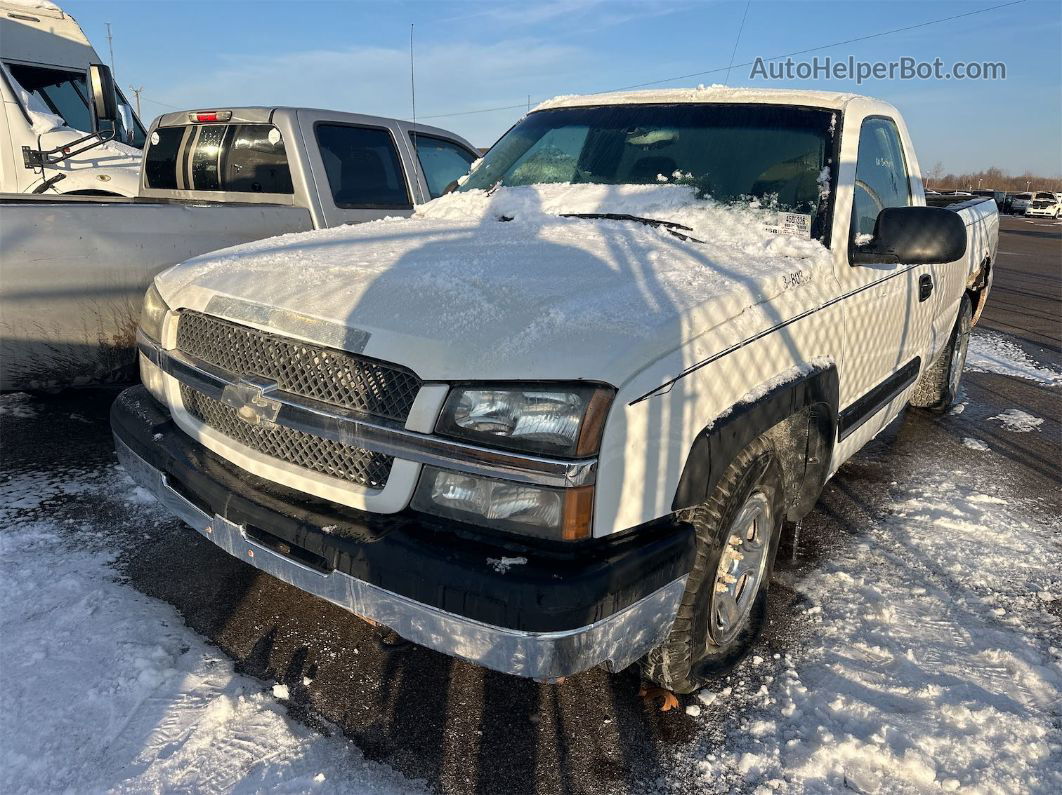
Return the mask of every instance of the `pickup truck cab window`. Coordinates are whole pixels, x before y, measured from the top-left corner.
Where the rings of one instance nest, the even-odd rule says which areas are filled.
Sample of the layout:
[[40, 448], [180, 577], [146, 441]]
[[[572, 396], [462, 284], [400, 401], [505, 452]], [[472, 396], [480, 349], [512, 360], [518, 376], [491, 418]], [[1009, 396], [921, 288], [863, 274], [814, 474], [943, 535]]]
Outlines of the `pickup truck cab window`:
[[853, 244], [858, 245], [869, 241], [874, 232], [877, 217], [881, 210], [891, 207], [901, 207], [910, 205], [910, 188], [906, 162], [896, 125], [892, 120], [880, 117], [866, 118], [861, 126], [857, 159], [850, 237]]
[[812, 215], [812, 237], [824, 238], [831, 196], [834, 114], [826, 110], [783, 105], [706, 104], [653, 104], [568, 108], [540, 111], [530, 114], [499, 141], [460, 190], [548, 183], [641, 184], [675, 183], [693, 185], [700, 197], [721, 202], [755, 202], [790, 212]]
[[398, 152], [390, 133], [386, 129], [324, 123], [315, 125], [316, 135], [329, 186], [336, 206], [344, 208], [409, 209], [412, 204]]
[[223, 191], [242, 193], [293, 194], [293, 188], [284, 141], [278, 129], [270, 124], [212, 124], [156, 128], [157, 141], [148, 148], [144, 165], [146, 182], [149, 188], [176, 190]]
[[434, 199], [442, 195], [451, 183], [468, 172], [470, 164], [477, 158], [477, 154], [453, 142], [411, 131], [410, 135], [427, 184], [430, 197]]

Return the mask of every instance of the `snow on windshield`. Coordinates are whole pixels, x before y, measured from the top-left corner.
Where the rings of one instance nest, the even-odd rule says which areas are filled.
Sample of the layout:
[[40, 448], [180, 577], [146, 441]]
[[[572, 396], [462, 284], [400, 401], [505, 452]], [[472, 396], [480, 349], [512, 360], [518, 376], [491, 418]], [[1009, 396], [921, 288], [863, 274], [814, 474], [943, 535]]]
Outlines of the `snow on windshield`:
[[826, 256], [826, 250], [819, 241], [810, 239], [810, 216], [779, 211], [756, 200], [728, 205], [700, 198], [695, 187], [681, 184], [629, 185], [545, 184], [448, 194], [418, 208], [414, 218], [480, 223], [491, 220], [542, 223], [562, 215], [627, 215], [689, 227], [691, 237], [720, 253], [729, 248], [729, 261], [737, 254], [794, 257], [820, 261]]

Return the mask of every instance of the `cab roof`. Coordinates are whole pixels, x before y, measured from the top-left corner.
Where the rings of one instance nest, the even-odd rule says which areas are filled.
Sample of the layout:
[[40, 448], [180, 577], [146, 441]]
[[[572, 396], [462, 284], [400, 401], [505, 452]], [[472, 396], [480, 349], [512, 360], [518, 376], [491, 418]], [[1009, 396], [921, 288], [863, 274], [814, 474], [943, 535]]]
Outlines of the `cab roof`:
[[579, 95], [563, 95], [547, 100], [536, 107], [535, 111], [557, 108], [631, 104], [723, 103], [746, 104], [780, 104], [822, 108], [843, 111], [850, 102], [857, 99], [880, 105], [885, 109], [896, 110], [884, 102], [852, 93], [809, 90], [754, 88], [735, 88], [718, 85], [686, 88], [638, 90]]

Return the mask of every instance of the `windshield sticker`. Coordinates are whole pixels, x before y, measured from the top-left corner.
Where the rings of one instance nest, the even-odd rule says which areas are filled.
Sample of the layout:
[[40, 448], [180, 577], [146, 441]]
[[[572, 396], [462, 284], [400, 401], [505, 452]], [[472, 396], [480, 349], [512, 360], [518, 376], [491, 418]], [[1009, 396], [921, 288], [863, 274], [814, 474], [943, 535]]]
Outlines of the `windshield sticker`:
[[765, 222], [764, 227], [770, 233], [811, 239], [811, 224], [812, 216], [807, 214], [787, 213], [777, 213], [773, 219]]

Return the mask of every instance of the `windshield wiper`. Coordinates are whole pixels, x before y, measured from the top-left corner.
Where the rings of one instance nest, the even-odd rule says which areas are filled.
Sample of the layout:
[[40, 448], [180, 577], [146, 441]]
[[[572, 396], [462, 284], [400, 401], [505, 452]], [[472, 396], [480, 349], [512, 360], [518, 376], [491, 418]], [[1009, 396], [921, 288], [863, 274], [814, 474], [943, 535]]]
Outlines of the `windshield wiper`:
[[683, 234], [682, 230], [689, 232], [693, 231], [691, 227], [675, 222], [620, 213], [560, 213], [561, 217], [567, 217], [585, 219], [595, 219], [629, 221], [640, 223], [654, 227], [662, 228], [681, 240], [701, 243], [705, 242], [689, 235]]

